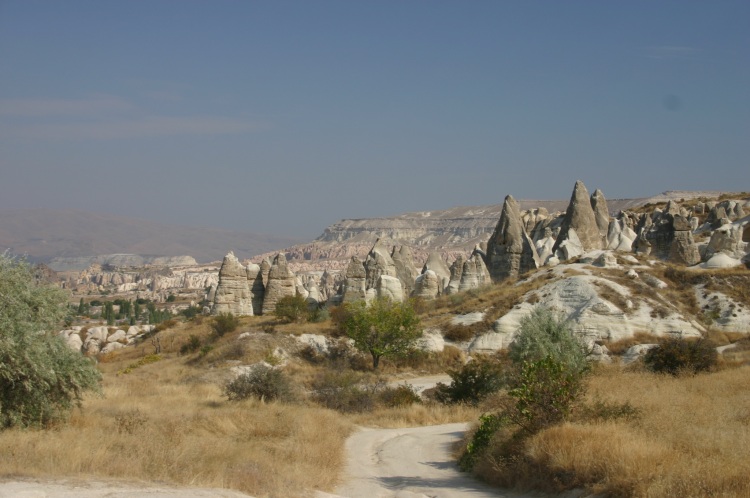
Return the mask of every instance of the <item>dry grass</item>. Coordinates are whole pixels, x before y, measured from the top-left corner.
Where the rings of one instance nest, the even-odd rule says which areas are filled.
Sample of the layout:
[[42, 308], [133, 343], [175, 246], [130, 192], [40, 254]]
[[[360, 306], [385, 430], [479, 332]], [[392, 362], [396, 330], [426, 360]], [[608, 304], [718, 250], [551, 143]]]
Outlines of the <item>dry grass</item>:
[[[527, 460], [519, 474], [522, 482], [515, 484], [540, 486], [552, 491], [581, 487], [606, 496], [637, 497], [703, 497], [708, 496], [741, 497], [750, 496], [750, 400], [750, 366], [690, 377], [663, 376], [642, 372], [630, 372], [612, 368], [602, 368], [591, 378], [589, 400], [596, 399], [612, 403], [629, 403], [640, 411], [640, 416], [631, 421], [600, 421], [569, 423], [544, 430], [526, 442], [523, 454]], [[500, 474], [486, 476], [498, 480]], [[492, 469], [491, 461], [484, 469]], [[494, 471], [503, 471], [495, 464]]]
[[115, 375], [130, 359], [105, 364], [104, 398], [86, 400], [84, 411], [75, 413], [68, 424], [54, 431], [30, 431], [10, 430], [0, 433], [0, 475], [31, 476], [101, 476], [160, 481], [183, 485], [232, 488], [258, 496], [297, 496], [310, 489], [332, 489], [343, 464], [343, 445], [352, 425], [333, 412], [315, 407], [246, 401], [232, 404], [221, 397], [219, 384], [206, 382], [181, 359], [169, 359], [141, 366], [128, 375]]
[[641, 332], [636, 332], [633, 336], [616, 341], [610, 342], [604, 342], [611, 354], [622, 355], [631, 347], [638, 344], [656, 344], [660, 342], [661, 338], [652, 334]]
[[432, 402], [422, 404], [416, 404], [406, 407], [386, 409], [376, 409], [369, 413], [351, 415], [349, 419], [352, 423], [362, 426], [385, 428], [396, 428], [434, 425], [469, 421], [477, 419], [480, 414], [480, 409], [466, 405], [444, 405]]

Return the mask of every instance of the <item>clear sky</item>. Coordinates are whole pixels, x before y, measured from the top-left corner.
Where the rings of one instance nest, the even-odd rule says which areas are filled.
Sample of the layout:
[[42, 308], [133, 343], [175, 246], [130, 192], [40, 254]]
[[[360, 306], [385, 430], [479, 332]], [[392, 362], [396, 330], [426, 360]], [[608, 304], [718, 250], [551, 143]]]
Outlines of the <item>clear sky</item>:
[[408, 211], [500, 203], [508, 192], [519, 198], [567, 199], [577, 178], [591, 189], [602, 188], [607, 198], [648, 196], [669, 189], [750, 190], [750, 1], [385, 1], [68, 0], [64, 1], [0, 0], [0, 208], [48, 207], [93, 210], [174, 223], [214, 226], [311, 238], [340, 218], [386, 216]]

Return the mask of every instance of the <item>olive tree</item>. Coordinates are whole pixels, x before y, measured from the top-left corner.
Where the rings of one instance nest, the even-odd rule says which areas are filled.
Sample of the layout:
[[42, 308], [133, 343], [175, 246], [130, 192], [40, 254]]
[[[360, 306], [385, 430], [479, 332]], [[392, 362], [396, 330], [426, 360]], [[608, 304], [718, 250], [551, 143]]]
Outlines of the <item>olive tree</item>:
[[421, 336], [420, 321], [410, 302], [396, 303], [387, 298], [378, 298], [368, 304], [364, 301], [345, 304], [345, 318], [343, 324], [343, 328], [346, 335], [353, 340], [356, 348], [361, 351], [371, 355], [373, 362], [373, 368], [377, 370], [381, 357], [406, 355], [412, 349], [417, 339]]
[[54, 334], [54, 330], [61, 324], [67, 312], [67, 298], [63, 291], [36, 278], [33, 270], [26, 262], [2, 253], [0, 257], [0, 429], [16, 426], [48, 426], [66, 418], [73, 406], [80, 403], [86, 391], [99, 391], [100, 374], [90, 360], [68, 347], [62, 339]]
[[565, 320], [559, 315], [544, 307], [537, 307], [527, 316], [521, 320], [519, 329], [509, 349], [510, 358], [517, 364], [521, 364], [526, 361], [536, 362], [549, 356], [572, 371], [581, 372], [587, 369], [587, 348], [575, 334], [570, 326], [570, 322]]

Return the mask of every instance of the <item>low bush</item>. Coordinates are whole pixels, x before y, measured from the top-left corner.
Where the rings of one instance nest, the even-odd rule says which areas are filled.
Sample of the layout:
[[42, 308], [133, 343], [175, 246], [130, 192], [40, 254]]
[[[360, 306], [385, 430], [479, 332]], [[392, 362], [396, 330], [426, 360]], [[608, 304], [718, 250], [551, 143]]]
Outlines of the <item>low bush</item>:
[[674, 375], [684, 372], [691, 373], [696, 373], [708, 371], [715, 367], [718, 359], [718, 354], [713, 343], [702, 338], [696, 341], [690, 341], [680, 338], [671, 338], [663, 341], [656, 347], [649, 350], [644, 358], [644, 364], [651, 370], [658, 373], [668, 373]]
[[386, 386], [381, 381], [369, 382], [361, 375], [349, 371], [339, 372], [329, 372], [323, 374], [314, 382], [312, 399], [324, 407], [345, 413], [359, 413], [372, 410], [376, 406], [378, 399], [378, 392]]
[[233, 332], [239, 325], [239, 319], [231, 313], [221, 313], [215, 316], [211, 324], [212, 329], [218, 337], [221, 337], [228, 333]]
[[231, 401], [237, 401], [251, 398], [255, 398], [264, 401], [273, 401], [275, 400], [287, 402], [294, 400], [294, 392], [290, 381], [281, 370], [259, 364], [252, 371], [242, 374], [225, 384], [224, 389], [224, 395]]
[[497, 358], [478, 356], [459, 369], [448, 371], [452, 381], [450, 385], [439, 383], [434, 395], [437, 400], [447, 404], [460, 403], [477, 404], [489, 395], [503, 388], [506, 384], [506, 375], [504, 366]]
[[297, 322], [308, 318], [308, 304], [305, 298], [298, 294], [293, 295], [295, 296], [285, 296], [278, 300], [275, 306], [274, 315], [279, 318], [288, 322]]
[[571, 371], [582, 372], [587, 369], [587, 349], [575, 335], [571, 328], [569, 323], [548, 309], [541, 307], [533, 309], [531, 314], [521, 320], [520, 326], [517, 334], [509, 349], [509, 356], [517, 364], [521, 364], [527, 361], [534, 362], [550, 357], [557, 363], [561, 364]]
[[198, 350], [201, 346], [201, 342], [199, 337], [193, 334], [192, 333], [189, 337], [187, 342], [180, 347], [180, 354], [184, 355], [187, 354], [192, 353]]
[[380, 403], [389, 408], [396, 408], [409, 406], [416, 404], [421, 403], [421, 398], [413, 386], [407, 384], [403, 384], [393, 387], [385, 387], [379, 394], [379, 399]]

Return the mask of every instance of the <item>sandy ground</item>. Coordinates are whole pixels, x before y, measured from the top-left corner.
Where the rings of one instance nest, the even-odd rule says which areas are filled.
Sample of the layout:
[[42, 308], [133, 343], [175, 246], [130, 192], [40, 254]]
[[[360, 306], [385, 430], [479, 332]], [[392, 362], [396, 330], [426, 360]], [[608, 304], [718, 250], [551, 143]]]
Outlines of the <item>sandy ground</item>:
[[375, 429], [363, 428], [350, 437], [346, 444], [348, 462], [344, 484], [335, 490], [336, 495], [352, 498], [366, 497], [371, 498], [463, 498], [498, 497], [517, 498], [533, 496], [516, 494], [487, 486], [459, 471], [452, 454], [454, 443], [461, 439], [469, 424], [455, 423], [435, 426], [397, 429]]
[[43, 479], [28, 479], [0, 480], [0, 498], [139, 498], [143, 497], [156, 498], [253, 498], [248, 495], [226, 489], [186, 488], [155, 485], [151, 483], [130, 483], [123, 481], [68, 479], [47, 480]]

